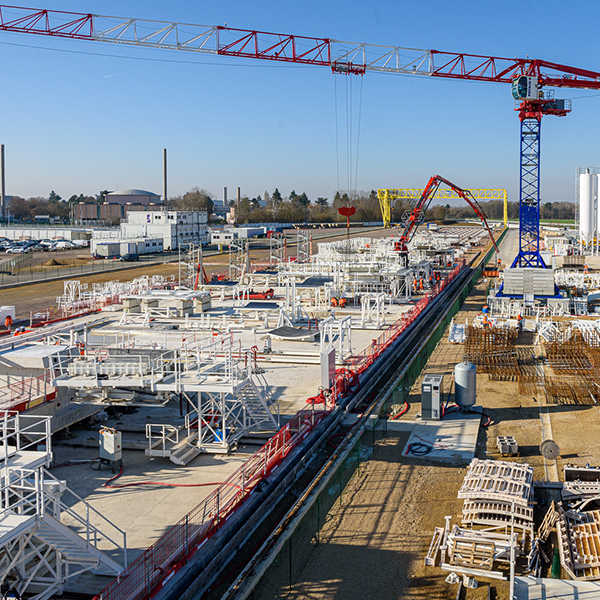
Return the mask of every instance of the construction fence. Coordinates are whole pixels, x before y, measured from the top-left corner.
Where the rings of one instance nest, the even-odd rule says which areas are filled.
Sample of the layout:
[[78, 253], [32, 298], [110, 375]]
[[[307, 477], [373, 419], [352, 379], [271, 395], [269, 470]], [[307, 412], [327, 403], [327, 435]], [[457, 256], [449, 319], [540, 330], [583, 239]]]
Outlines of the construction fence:
[[[357, 437], [345, 451], [346, 458], [340, 461], [336, 469], [329, 473], [326, 484], [305, 511], [298, 525], [283, 543], [275, 559], [265, 572], [250, 596], [253, 600], [268, 600], [284, 598], [298, 580], [302, 571], [310, 560], [312, 552], [322, 543], [327, 543], [328, 538], [351, 501], [353, 492], [358, 488], [379, 442], [386, 437], [387, 431], [385, 419], [377, 428], [370, 428]], [[330, 445], [336, 445], [343, 439], [341, 434], [329, 440]]]

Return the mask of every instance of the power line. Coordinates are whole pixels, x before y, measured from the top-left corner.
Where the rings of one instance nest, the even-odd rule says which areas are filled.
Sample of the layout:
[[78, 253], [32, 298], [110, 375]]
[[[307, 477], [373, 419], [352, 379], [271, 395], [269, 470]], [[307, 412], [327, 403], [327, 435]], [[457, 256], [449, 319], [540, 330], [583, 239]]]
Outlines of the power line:
[[71, 54], [124, 59], [151, 62], [200, 65], [205, 66], [223, 66], [248, 68], [279, 69], [298, 69], [307, 65], [277, 64], [273, 63], [263, 64], [250, 64], [246, 62], [242, 63], [214, 62], [197, 60], [197, 61], [184, 60], [166, 59], [147, 57], [131, 56], [94, 52], [70, 50], [64, 49], [9, 42], [0, 42], [1, 45], [11, 46], [55, 52]]

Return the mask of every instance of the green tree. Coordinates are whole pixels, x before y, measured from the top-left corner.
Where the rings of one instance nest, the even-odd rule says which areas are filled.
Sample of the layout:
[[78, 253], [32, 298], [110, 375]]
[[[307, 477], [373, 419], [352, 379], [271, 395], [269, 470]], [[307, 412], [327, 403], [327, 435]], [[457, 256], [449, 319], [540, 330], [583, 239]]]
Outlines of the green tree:
[[101, 190], [99, 194], [96, 195], [96, 202], [100, 204], [105, 203], [107, 195], [110, 193], [108, 190]]
[[328, 206], [328, 199], [325, 197], [318, 197], [316, 201], [316, 205], [323, 209], [324, 208]]
[[9, 202], [9, 211], [13, 219], [24, 219], [30, 217], [30, 209], [25, 199], [21, 197], [17, 196], [13, 196]]
[[306, 207], [310, 205], [310, 201], [308, 197], [304, 191], [300, 195], [296, 195], [293, 201], [296, 203]]
[[276, 187], [271, 197], [274, 206], [276, 206], [280, 204], [283, 200], [281, 194], [277, 188]]
[[48, 201], [52, 203], [56, 203], [62, 200], [61, 196], [55, 193], [54, 190], [52, 190], [49, 195]]

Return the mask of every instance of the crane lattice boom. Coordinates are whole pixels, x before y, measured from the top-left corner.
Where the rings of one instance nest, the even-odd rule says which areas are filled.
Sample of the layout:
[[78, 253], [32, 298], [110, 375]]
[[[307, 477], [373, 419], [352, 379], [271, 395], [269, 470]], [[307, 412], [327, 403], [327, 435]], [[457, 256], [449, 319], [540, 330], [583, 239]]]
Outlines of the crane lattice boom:
[[600, 89], [600, 73], [536, 59], [506, 58], [401, 47], [350, 42], [332, 39], [223, 27], [118, 17], [0, 5], [0, 31], [27, 33], [57, 37], [205, 53], [234, 57], [290, 62], [299, 64], [330, 67], [333, 72], [362, 75], [369, 71], [407, 74], [489, 82], [510, 83], [519, 75], [536, 76], [540, 86]]

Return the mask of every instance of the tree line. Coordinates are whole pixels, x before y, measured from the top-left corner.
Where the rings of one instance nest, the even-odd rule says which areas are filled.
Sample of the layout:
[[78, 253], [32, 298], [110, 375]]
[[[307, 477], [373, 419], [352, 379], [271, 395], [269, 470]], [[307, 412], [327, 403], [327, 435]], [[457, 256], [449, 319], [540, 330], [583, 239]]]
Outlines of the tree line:
[[[469, 205], [460, 206], [440, 205], [439, 204], [430, 208], [426, 214], [426, 220], [437, 221], [472, 218], [476, 215]], [[571, 202], [547, 202], [540, 204], [540, 218], [550, 220], [574, 220], [576, 216], [576, 204]], [[504, 202], [501, 200], [491, 200], [489, 201], [478, 201], [485, 214], [487, 219], [494, 220], [502, 220], [504, 215]], [[511, 201], [507, 203], [508, 220], [519, 220], [519, 203]]]
[[[325, 223], [343, 222], [346, 218], [337, 213], [340, 207], [354, 206], [357, 212], [349, 219], [353, 222], [373, 222], [383, 220], [376, 191], [336, 191], [331, 202], [327, 197], [317, 197], [313, 202], [305, 192], [298, 193], [293, 189], [286, 197], [276, 188], [272, 193], [265, 192], [254, 197], [243, 196], [237, 206], [237, 200], [230, 200], [229, 205], [237, 208], [237, 223], [242, 224], [277, 222], [292, 223], [302, 223], [306, 222]], [[26, 199], [14, 195], [10, 200], [9, 209], [12, 219], [26, 221], [40, 215], [68, 219], [70, 215], [70, 205], [74, 203], [104, 203], [109, 192], [103, 190], [93, 196], [73, 195], [67, 201], [53, 191], [47, 197], [33, 197]], [[186, 193], [169, 199], [165, 206], [171, 210], [207, 210], [210, 220], [214, 221], [213, 215], [216, 196], [206, 189], [194, 187]], [[475, 212], [468, 206], [455, 206], [436, 204], [428, 209], [425, 218], [431, 221], [457, 220], [475, 217]], [[540, 218], [555, 220], [574, 220], [576, 215], [576, 204], [571, 202], [547, 202], [540, 205]], [[479, 201], [488, 219], [503, 220], [504, 208], [502, 200]], [[406, 200], [397, 200], [391, 204], [391, 222], [401, 222], [406, 213], [412, 210], [414, 203]], [[518, 202], [508, 202], [508, 218], [513, 221], [519, 217]]]

